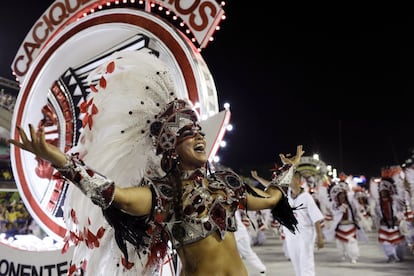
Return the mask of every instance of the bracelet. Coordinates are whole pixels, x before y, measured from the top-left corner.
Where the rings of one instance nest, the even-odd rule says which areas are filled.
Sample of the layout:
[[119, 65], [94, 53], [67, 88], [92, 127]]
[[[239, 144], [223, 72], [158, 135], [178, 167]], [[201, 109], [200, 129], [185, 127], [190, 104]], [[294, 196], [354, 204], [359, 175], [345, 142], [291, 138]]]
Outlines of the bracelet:
[[[80, 163], [81, 161], [78, 156], [78, 154], [72, 154], [66, 153], [68, 154], [65, 154], [66, 159], [66, 163], [62, 167], [58, 167], [54, 165], [51, 165], [62, 175], [66, 177], [64, 178], [70, 179], [68, 180], [73, 179], [73, 175], [75, 174], [76, 169], [76, 164], [75, 160], [76, 160]], [[82, 163], [84, 166], [83, 162]]]
[[67, 162], [63, 167], [53, 167], [59, 172], [59, 176], [69, 181], [79, 188], [83, 193], [91, 199], [93, 203], [99, 206], [104, 209], [108, 208], [112, 204], [114, 197], [115, 185], [113, 181], [86, 166], [77, 153], [75, 154], [66, 154]]

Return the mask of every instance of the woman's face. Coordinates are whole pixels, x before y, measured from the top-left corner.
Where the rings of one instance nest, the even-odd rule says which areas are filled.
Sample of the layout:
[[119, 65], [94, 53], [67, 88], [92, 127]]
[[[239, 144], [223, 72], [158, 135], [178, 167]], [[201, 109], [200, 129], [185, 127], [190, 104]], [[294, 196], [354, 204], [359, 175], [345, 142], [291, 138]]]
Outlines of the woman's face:
[[197, 128], [192, 126], [180, 131], [180, 135], [177, 142], [176, 149], [176, 153], [178, 154], [180, 163], [179, 165], [181, 169], [186, 170], [192, 170], [200, 168], [204, 166], [208, 159], [206, 151], [206, 141], [202, 132]]

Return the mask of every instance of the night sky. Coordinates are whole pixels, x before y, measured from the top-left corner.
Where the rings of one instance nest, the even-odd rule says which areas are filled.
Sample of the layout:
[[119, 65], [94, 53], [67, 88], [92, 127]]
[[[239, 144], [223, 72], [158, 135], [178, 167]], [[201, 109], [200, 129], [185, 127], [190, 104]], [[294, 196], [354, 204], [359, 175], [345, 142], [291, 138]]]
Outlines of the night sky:
[[[414, 131], [413, 126], [414, 102], [412, 98], [414, 82], [413, 72], [414, 48], [412, 36], [414, 21], [409, 8], [388, 3], [384, 6], [358, 6], [348, 3], [310, 6], [272, 2], [272, 8], [247, 1], [233, 1], [228, 2], [225, 8], [227, 19], [221, 23], [221, 29], [215, 35], [215, 40], [209, 44], [202, 54], [215, 80], [220, 106], [228, 102], [231, 106], [233, 131], [226, 134], [227, 147], [218, 151], [222, 163], [245, 175], [252, 169], [258, 169], [264, 177], [270, 176], [270, 170], [276, 163], [280, 164], [278, 153], [294, 153], [298, 144], [303, 144], [307, 156], [317, 152], [323, 161], [348, 174], [356, 175], [363, 174], [368, 178], [380, 174], [381, 167], [403, 163], [411, 154], [414, 144]], [[6, 1], [0, 11], [1, 61], [0, 76], [12, 78], [10, 65], [21, 43], [33, 24], [53, 1], [19, 1]], [[24, 14], [18, 10], [27, 5]]]

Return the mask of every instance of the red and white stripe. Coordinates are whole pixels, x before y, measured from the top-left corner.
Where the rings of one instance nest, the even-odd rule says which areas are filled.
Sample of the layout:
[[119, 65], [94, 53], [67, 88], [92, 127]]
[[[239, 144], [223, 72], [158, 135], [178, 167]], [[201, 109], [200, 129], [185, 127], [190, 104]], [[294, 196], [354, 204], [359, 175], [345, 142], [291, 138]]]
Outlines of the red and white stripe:
[[335, 233], [335, 238], [343, 242], [347, 242], [351, 240], [356, 239], [356, 235], [357, 229], [355, 225], [353, 224], [348, 224], [344, 225], [339, 225]]
[[396, 226], [395, 226], [392, 228], [388, 228], [387, 226], [381, 225], [378, 231], [378, 240], [380, 243], [384, 243], [387, 242], [391, 244], [397, 244], [403, 241], [404, 239], [404, 237], [399, 230], [400, 229]]

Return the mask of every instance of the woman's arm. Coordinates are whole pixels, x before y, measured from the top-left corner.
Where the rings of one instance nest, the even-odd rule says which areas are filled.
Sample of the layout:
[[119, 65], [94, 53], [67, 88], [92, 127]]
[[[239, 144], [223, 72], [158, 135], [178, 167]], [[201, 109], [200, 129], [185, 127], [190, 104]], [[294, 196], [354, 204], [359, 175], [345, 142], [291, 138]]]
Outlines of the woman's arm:
[[152, 194], [151, 190], [148, 186], [142, 187], [118, 188], [120, 187], [115, 186], [113, 205], [118, 208], [132, 215], [139, 216], [146, 215], [150, 214], [152, 207]]
[[251, 176], [256, 180], [266, 187], [267, 187], [270, 182], [270, 181], [263, 178], [264, 177], [259, 176], [256, 170], [252, 170], [251, 172]]
[[[304, 153], [302, 145], [298, 145], [297, 148], [296, 155], [292, 157], [287, 157], [283, 154], [279, 154], [281, 160], [284, 165], [276, 173], [276, 177], [271, 181], [267, 181], [265, 180], [262, 184], [266, 183], [267, 190], [263, 191], [257, 188], [252, 187], [255, 192], [262, 197], [257, 197], [253, 195], [248, 194], [247, 199], [247, 209], [250, 210], [273, 209], [277, 205], [284, 195], [279, 185], [281, 181], [286, 182], [290, 182], [291, 176], [292, 178], [294, 168], [299, 164], [301, 157]], [[256, 171], [252, 171], [252, 176], [260, 182], [261, 177], [258, 176]]]
[[16, 127], [19, 134], [20, 140], [9, 139], [8, 142], [23, 150], [28, 151], [32, 153], [38, 157], [49, 162], [56, 167], [63, 167], [66, 165], [67, 161], [66, 155], [57, 147], [47, 142], [46, 143], [44, 129], [40, 129], [37, 133], [32, 124], [29, 124], [29, 131], [31, 140], [28, 138], [24, 130], [19, 126]]
[[262, 191], [256, 188], [252, 188], [259, 196], [247, 193], [246, 200], [246, 210], [253, 210], [270, 209], [274, 219], [278, 220], [283, 225], [287, 227], [291, 232], [296, 233], [298, 222], [293, 213], [292, 207], [290, 206], [286, 196], [285, 195], [280, 186], [281, 183], [290, 183], [292, 177], [294, 168], [299, 164], [301, 156], [305, 153], [302, 149], [302, 144], [297, 147], [297, 154], [293, 157], [289, 158], [282, 154], [279, 155], [284, 165], [280, 168], [275, 177], [268, 185], [265, 191]]
[[316, 244], [318, 249], [320, 249], [324, 247], [324, 241], [322, 232], [321, 221], [317, 221], [316, 223], [315, 221], [315, 230], [317, 235]]
[[282, 197], [283, 195], [282, 191], [278, 189], [268, 189], [266, 192], [257, 188], [253, 187], [251, 187], [260, 197], [247, 193], [246, 202], [247, 200], [247, 207], [246, 205], [247, 210], [257, 211], [258, 210], [267, 209], [271, 209], [275, 207], [278, 203]]
[[45, 141], [44, 129], [40, 129], [40, 131], [36, 132], [33, 125], [29, 124], [30, 140], [25, 132], [21, 127], [17, 127], [21, 141], [12, 139], [8, 142], [24, 150], [28, 151], [49, 162], [58, 170], [63, 177], [71, 182], [76, 186], [97, 205], [105, 209], [112, 204], [130, 214], [135, 215], [145, 215], [150, 213], [152, 206], [152, 194], [149, 187], [138, 187], [122, 188], [115, 185], [113, 181], [89, 168], [75, 155], [68, 155], [63, 152], [57, 147]]

